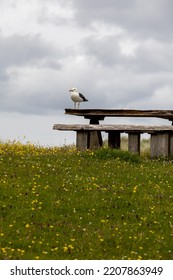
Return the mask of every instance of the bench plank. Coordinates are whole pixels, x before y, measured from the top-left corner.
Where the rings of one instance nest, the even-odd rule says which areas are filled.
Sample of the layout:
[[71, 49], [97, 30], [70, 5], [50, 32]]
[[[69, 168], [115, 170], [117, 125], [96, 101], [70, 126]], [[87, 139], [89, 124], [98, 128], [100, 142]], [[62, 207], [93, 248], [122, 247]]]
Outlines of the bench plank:
[[54, 130], [63, 130], [76, 131], [77, 136], [76, 141], [76, 145], [79, 150], [83, 150], [96, 148], [102, 146], [102, 142], [98, 142], [98, 135], [93, 135], [101, 132], [102, 131], [108, 133], [108, 143], [109, 147], [114, 148], [120, 148], [120, 133], [128, 133], [128, 150], [133, 153], [137, 153], [140, 154], [140, 134], [145, 133], [151, 134], [150, 143], [150, 155], [152, 158], [161, 156], [166, 157], [173, 156], [173, 126], [169, 125], [170, 126], [156, 126], [134, 125], [114, 125], [108, 124], [110, 125], [92, 124], [87, 125], [85, 124], [55, 124], [53, 127]]
[[94, 125], [90, 124], [55, 124], [53, 127], [54, 130], [69, 130], [78, 131], [82, 130], [91, 131], [106, 131], [104, 132], [110, 131], [129, 132], [137, 132], [146, 133], [163, 132], [165, 131], [170, 132], [172, 131], [173, 133], [173, 126], [169, 125], [158, 126], [154, 126], [136, 125], [125, 125], [121, 124], [117, 125], [109, 125], [111, 124], [106, 125], [98, 124]]

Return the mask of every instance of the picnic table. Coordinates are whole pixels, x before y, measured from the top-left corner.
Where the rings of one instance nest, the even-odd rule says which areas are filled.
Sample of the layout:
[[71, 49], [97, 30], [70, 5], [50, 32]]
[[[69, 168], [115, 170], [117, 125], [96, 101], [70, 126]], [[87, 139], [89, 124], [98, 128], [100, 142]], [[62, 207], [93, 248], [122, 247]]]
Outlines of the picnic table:
[[[52, 129], [59, 130], [71, 130], [76, 131], [77, 136], [76, 139], [76, 145], [78, 149], [83, 150], [88, 149], [92, 149], [97, 147], [101, 147], [103, 143], [101, 133], [103, 131], [108, 133], [108, 143], [109, 147], [120, 149], [121, 136], [120, 138], [121, 133], [128, 133], [128, 148], [130, 152], [136, 153], [140, 153], [140, 135], [143, 133], [147, 133], [151, 135], [150, 147], [150, 151], [151, 157], [160, 156], [168, 157], [173, 155], [173, 110], [143, 110], [121, 109], [65, 109], [65, 114], [79, 116], [89, 119], [89, 124], [55, 124]], [[137, 125], [101, 124], [99, 122], [101, 119], [102, 121], [107, 117], [111, 117], [118, 118], [116, 117], [149, 118], [157, 118], [166, 119], [172, 122], [171, 124], [158, 126]]]

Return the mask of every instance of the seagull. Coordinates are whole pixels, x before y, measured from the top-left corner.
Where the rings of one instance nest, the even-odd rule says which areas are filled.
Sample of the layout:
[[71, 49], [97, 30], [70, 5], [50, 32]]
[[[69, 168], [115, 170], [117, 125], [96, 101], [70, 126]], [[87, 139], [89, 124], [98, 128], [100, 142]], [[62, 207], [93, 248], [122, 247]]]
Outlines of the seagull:
[[80, 102], [83, 102], [88, 101], [84, 96], [83, 94], [79, 93], [77, 88], [73, 88], [68, 91], [71, 93], [71, 98], [74, 103], [74, 109], [76, 109], [76, 103], [78, 103], [78, 108], [79, 110]]

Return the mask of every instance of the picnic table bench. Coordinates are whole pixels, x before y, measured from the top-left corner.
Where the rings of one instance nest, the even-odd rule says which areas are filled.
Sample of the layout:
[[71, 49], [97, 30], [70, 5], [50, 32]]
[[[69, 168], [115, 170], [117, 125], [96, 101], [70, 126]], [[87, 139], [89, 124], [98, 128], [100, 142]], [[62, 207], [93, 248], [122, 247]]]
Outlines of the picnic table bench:
[[166, 119], [173, 122], [173, 110], [137, 110], [115, 109], [107, 110], [109, 109], [82, 109], [78, 110], [74, 109], [65, 109], [65, 114], [81, 116], [90, 120], [90, 124], [55, 124], [53, 127], [54, 130], [59, 130], [76, 131], [76, 147], [80, 150], [92, 149], [98, 147], [102, 147], [102, 142], [101, 131], [108, 133], [108, 144], [110, 148], [120, 148], [121, 136], [120, 138], [121, 133], [128, 133], [128, 151], [135, 153], [140, 153], [140, 137], [142, 133], [146, 133], [150, 134], [150, 153], [151, 157], [157, 157], [161, 156], [166, 157], [173, 156], [173, 126], [169, 124], [169, 125], [154, 126], [140, 125], [101, 124], [99, 124], [99, 120], [104, 120], [105, 117], [147, 117], [149, 118], [153, 117]]

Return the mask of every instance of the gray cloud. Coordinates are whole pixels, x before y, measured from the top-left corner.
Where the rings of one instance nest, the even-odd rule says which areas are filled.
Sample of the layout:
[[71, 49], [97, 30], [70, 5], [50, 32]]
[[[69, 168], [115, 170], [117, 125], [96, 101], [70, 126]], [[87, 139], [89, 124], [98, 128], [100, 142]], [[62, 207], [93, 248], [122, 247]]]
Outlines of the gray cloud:
[[[17, 34], [11, 35], [13, 36], [3, 37], [0, 33], [0, 53], [1, 69], [5, 69], [12, 66], [16, 65], [20, 66], [30, 64], [35, 65], [39, 65], [39, 61], [48, 62], [50, 58], [50, 64], [52, 63], [52, 59], [55, 54], [55, 49], [54, 49], [47, 43], [43, 41], [39, 35], [34, 35], [34, 36], [29, 34], [22, 36]], [[58, 68], [60, 68], [60, 64], [61, 63], [57, 64]]]
[[1, 98], [2, 96], [0, 107], [1, 111], [18, 112], [25, 114], [38, 114], [36, 115], [50, 114], [57, 111], [60, 107], [61, 108], [65, 107], [64, 100], [64, 89], [62, 85], [62, 81], [59, 79], [57, 79], [58, 75], [58, 72], [53, 70], [50, 73], [50, 69], [37, 69], [33, 70], [32, 68], [23, 69], [25, 68], [20, 69], [14, 68], [10, 79], [1, 92]]
[[95, 35], [91, 35], [83, 40], [82, 44], [82, 48], [85, 54], [91, 58], [96, 60], [96, 63], [100, 63], [106, 66], [112, 67], [118, 64], [122, 61], [122, 56], [120, 47], [118, 43], [118, 40], [116, 36], [105, 36], [101, 38], [97, 38]]
[[63, 87], [61, 86], [62, 80], [58, 79], [58, 74], [62, 69], [62, 61], [64, 56], [67, 56], [67, 52], [54, 47], [45, 41], [38, 35], [28, 35], [23, 36], [15, 34], [7, 37], [0, 35], [0, 59], [1, 63], [0, 68], [0, 86], [1, 84], [0, 93], [1, 98], [0, 111], [8, 111], [19, 112], [27, 114], [33, 113], [38, 114], [51, 113], [49, 112], [55, 110], [58, 108], [63, 106], [63, 95], [57, 94], [58, 90], [62, 92]]
[[170, 34], [172, 34], [172, 20], [173, 2], [170, 0], [153, 0], [149, 1], [135, 0], [112, 0], [102, 1], [98, 0], [94, 1], [91, 0], [87, 1], [73, 0], [76, 8], [76, 19], [80, 25], [85, 26], [91, 25], [94, 21], [109, 22], [109, 23], [118, 25], [127, 30], [132, 34], [136, 34], [140, 37], [146, 37], [150, 36], [158, 38], [165, 38], [170, 41]]
[[133, 55], [124, 55], [120, 46], [121, 36], [105, 36], [101, 38], [97, 38], [97, 37], [93, 35], [84, 39], [82, 43], [82, 48], [85, 55], [89, 58], [95, 60], [96, 63], [100, 63], [106, 67], [119, 67], [120, 65], [124, 68], [128, 68], [136, 72], [150, 73], [167, 71], [168, 72], [173, 71], [173, 63], [172, 65], [173, 57], [173, 51], [172, 53], [173, 46], [173, 42], [162, 42], [151, 39], [139, 42], [138, 46], [135, 51]]
[[173, 55], [172, 50], [173, 46], [173, 42], [165, 42], [152, 40], [148, 40], [148, 41], [143, 42], [136, 52], [136, 66], [137, 70], [139, 70], [143, 72], [153, 73], [154, 72], [172, 72], [173, 70], [173, 66], [171, 61], [173, 60]]
[[51, 3], [53, 5], [50, 5], [50, 0], [38, 0], [39, 4], [39, 13], [37, 19], [39, 24], [54, 24], [58, 26], [62, 26], [70, 24], [72, 24], [73, 14], [73, 1], [69, 0], [52, 0]]

